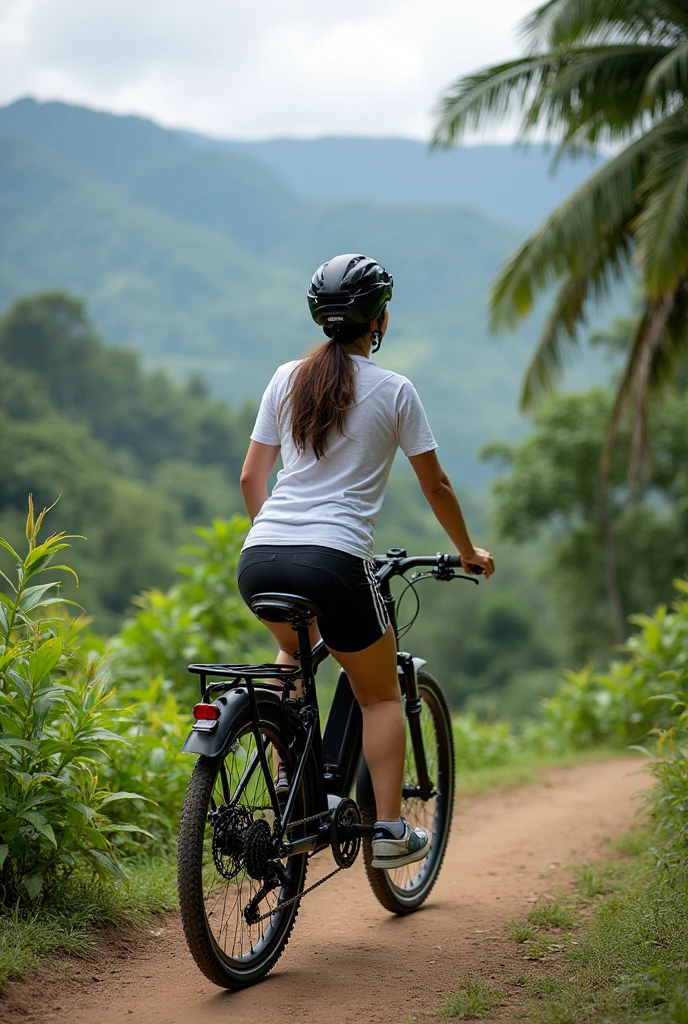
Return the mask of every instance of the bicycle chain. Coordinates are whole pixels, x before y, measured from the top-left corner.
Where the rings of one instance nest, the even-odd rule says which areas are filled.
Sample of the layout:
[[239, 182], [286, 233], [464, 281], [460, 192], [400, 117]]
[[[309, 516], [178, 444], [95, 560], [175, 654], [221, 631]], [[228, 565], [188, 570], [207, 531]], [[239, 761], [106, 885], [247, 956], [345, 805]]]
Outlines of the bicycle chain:
[[340, 867], [337, 868], [300, 893], [286, 901], [277, 904], [273, 909], [262, 914], [255, 922], [257, 924], [273, 916], [287, 907], [298, 901], [338, 873], [339, 871], [344, 870]]
[[[254, 923], [257, 924], [270, 918], [287, 907], [300, 900], [342, 870], [341, 866], [337, 868], [297, 895], [287, 900], [277, 904], [274, 908], [260, 915]], [[287, 830], [321, 819], [330, 815], [333, 811], [328, 810], [291, 823], [287, 826]]]
[[319, 819], [327, 817], [332, 814], [332, 810], [330, 809], [318, 813], [309, 817], [292, 822], [287, 825], [285, 830], [289, 830], [295, 827], [306, 824]]

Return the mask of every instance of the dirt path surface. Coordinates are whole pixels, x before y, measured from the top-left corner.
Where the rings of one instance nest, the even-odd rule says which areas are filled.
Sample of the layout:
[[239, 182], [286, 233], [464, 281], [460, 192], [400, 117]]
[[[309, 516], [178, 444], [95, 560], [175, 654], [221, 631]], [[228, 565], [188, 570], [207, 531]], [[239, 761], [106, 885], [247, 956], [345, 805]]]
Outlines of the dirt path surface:
[[[521, 948], [504, 938], [504, 921], [524, 916], [533, 904], [562, 891], [571, 882], [571, 867], [603, 855], [606, 839], [630, 828], [638, 804], [632, 796], [647, 785], [637, 759], [625, 758], [546, 772], [543, 782], [514, 791], [494, 791], [459, 802], [444, 869], [427, 904], [419, 913], [403, 918], [392, 917], [379, 906], [368, 889], [361, 860], [305, 898], [289, 946], [270, 976], [260, 985], [238, 993], [226, 993], [206, 981], [190, 960], [176, 915], [148, 925], [143, 932], [110, 935], [91, 960], [60, 962], [28, 981], [14, 985], [0, 1005], [2, 1024], [211, 1024], [235, 1021], [245, 1024], [339, 1024], [350, 1020], [404, 1022], [420, 1011], [433, 1009], [442, 995], [456, 987], [458, 978], [468, 975], [503, 980], [515, 970], [529, 970]], [[323, 853], [311, 864], [310, 883], [332, 868], [330, 856]], [[508, 992], [498, 1019], [511, 1022], [517, 994]]]

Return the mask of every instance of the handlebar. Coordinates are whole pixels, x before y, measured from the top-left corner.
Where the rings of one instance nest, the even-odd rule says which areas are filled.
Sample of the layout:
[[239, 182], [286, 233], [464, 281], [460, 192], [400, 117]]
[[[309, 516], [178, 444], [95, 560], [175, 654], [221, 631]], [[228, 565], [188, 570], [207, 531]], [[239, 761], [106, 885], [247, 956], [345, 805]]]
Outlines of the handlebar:
[[[464, 568], [460, 555], [456, 554], [444, 554], [440, 552], [433, 556], [417, 556], [407, 557], [405, 549], [399, 548], [390, 548], [385, 556], [375, 556], [375, 562], [378, 567], [378, 575], [381, 580], [396, 575], [400, 575], [409, 569], [423, 567], [437, 569]], [[475, 575], [483, 575], [482, 567], [475, 565], [469, 565], [466, 570]]]

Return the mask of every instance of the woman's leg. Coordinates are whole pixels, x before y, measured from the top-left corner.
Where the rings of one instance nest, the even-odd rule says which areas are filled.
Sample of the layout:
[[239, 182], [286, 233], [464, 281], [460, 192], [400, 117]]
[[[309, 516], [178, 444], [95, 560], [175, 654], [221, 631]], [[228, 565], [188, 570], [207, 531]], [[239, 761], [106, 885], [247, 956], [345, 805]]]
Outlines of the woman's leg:
[[[381, 821], [393, 821], [400, 817], [405, 748], [405, 729], [397, 671], [396, 643], [393, 630], [390, 624], [385, 635], [361, 652], [340, 652], [330, 649], [331, 654], [347, 674], [355, 697], [361, 707], [363, 720], [363, 750], [376, 797], [377, 819]], [[268, 623], [263, 620], [280, 645], [276, 663], [294, 665], [299, 664], [294, 657], [297, 645], [296, 634], [288, 623]], [[311, 646], [321, 639], [315, 622], [310, 629]]]
[[355, 697], [361, 707], [363, 720], [363, 750], [372, 781], [376, 800], [376, 812], [378, 821], [394, 821], [400, 817], [405, 751], [405, 728], [397, 670], [397, 655], [394, 633], [390, 624], [385, 635], [363, 651], [351, 653], [330, 650], [333, 656], [347, 674]]

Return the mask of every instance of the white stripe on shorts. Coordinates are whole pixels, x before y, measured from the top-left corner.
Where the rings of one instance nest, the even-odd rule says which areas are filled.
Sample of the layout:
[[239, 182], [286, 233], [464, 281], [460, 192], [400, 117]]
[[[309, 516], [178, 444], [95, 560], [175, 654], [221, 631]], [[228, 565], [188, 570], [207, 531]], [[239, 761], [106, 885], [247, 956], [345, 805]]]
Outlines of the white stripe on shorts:
[[364, 567], [372, 590], [373, 600], [378, 620], [379, 625], [383, 633], [387, 632], [388, 622], [388, 617], [375, 572], [373, 563], [364, 560]]

